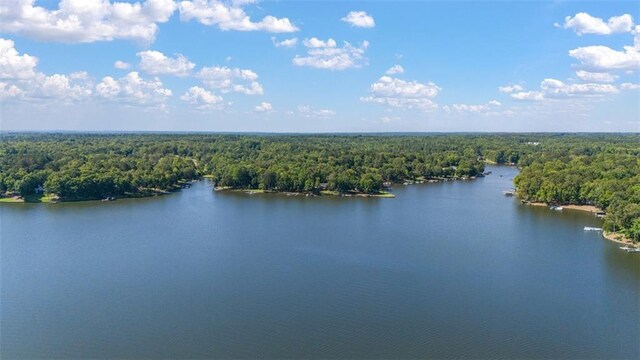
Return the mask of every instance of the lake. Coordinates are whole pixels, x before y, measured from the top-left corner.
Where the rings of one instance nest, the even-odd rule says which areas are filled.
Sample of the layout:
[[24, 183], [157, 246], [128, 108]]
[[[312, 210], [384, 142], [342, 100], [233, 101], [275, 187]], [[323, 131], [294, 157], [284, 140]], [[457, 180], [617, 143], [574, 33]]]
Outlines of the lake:
[[393, 187], [396, 199], [285, 196], [281, 194], [214, 193], [209, 182], [201, 181], [189, 188], [164, 197], [97, 202], [46, 204], [1, 204], [0, 209], [1, 242], [0, 354], [3, 359], [66, 358], [470, 358], [640, 358], [640, 254], [627, 254], [598, 233], [582, 231], [584, 226], [601, 227], [601, 220], [588, 213], [526, 206], [500, 192], [511, 187], [516, 168], [489, 166], [493, 174], [476, 180]]

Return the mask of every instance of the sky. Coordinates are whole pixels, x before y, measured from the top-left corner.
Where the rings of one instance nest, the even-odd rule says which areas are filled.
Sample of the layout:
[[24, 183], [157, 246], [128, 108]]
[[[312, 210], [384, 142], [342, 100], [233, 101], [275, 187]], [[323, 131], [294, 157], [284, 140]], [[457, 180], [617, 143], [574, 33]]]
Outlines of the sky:
[[155, 131], [330, 132], [640, 132], [640, 3], [632, 1], [448, 1], [367, 1], [144, 0], [132, 1], [84, 0], [0, 0], [0, 130]]

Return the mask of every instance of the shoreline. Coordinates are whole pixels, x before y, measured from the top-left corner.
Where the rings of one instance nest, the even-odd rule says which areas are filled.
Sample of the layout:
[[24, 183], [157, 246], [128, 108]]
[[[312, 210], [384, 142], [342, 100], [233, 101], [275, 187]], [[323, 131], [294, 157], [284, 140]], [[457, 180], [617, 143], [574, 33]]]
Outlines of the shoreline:
[[[606, 240], [625, 245], [630, 245], [634, 247], [640, 247], [640, 244], [637, 244], [630, 239], [624, 236], [623, 234], [615, 232], [602, 231], [602, 237]], [[595, 206], [591, 205], [561, 205], [563, 209], [567, 209], [588, 212], [593, 214], [604, 212], [603, 210]], [[531, 202], [526, 204], [526, 205], [538, 207], [549, 207], [549, 205], [545, 203], [541, 202]]]
[[623, 234], [614, 232], [603, 231], [602, 236], [606, 239], [613, 242], [620, 243], [618, 244], [630, 245], [634, 247], [638, 247], [639, 246], [630, 239], [625, 237]]
[[[363, 193], [354, 191], [350, 191], [342, 193], [334, 190], [322, 190], [318, 193], [308, 192], [284, 191], [277, 190], [249, 189], [235, 188], [228, 186], [215, 186], [213, 191], [220, 192], [226, 191], [229, 192], [239, 192], [251, 195], [262, 194], [283, 194], [287, 196], [309, 196], [313, 197], [326, 196], [353, 197], [376, 198], [396, 198], [395, 194], [390, 192], [390, 188], [394, 185], [402, 185], [406, 186], [410, 185], [427, 184], [439, 183], [453, 181], [459, 181], [476, 180], [487, 175], [482, 174], [474, 176], [448, 177], [439, 177], [431, 178], [419, 177], [414, 180], [405, 180], [401, 182], [391, 183], [386, 183], [383, 190], [378, 193]], [[210, 178], [210, 175], [205, 175], [204, 178]]]
[[192, 180], [190, 181], [184, 181], [179, 184], [174, 185], [169, 189], [148, 188], [141, 192], [137, 193], [125, 193], [124, 195], [112, 196], [105, 198], [62, 198], [54, 194], [49, 194], [38, 196], [29, 196], [25, 198], [20, 196], [0, 197], [0, 204], [4, 203], [9, 204], [52, 204], [63, 203], [100, 201], [107, 202], [111, 202], [120, 199], [127, 199], [148, 198], [172, 194], [190, 186], [193, 183], [200, 180]]
[[[593, 205], [574, 205], [568, 204], [570, 205], [559, 205], [564, 209], [583, 211], [593, 213], [597, 213], [604, 212], [603, 210]], [[528, 203], [524, 203], [529, 206], [542, 207], [550, 207], [550, 205], [546, 203], [540, 202], [530, 202]]]
[[[242, 192], [251, 195], [267, 193], [273, 193], [284, 194], [288, 196], [311, 196], [315, 197], [320, 196], [357, 197], [372, 198], [395, 198], [396, 195], [387, 190], [383, 190], [378, 193], [370, 193], [350, 192], [340, 193], [336, 191], [328, 190], [321, 190], [320, 193], [282, 191], [274, 190], [252, 189], [236, 189], [228, 187], [214, 187], [214, 191], [221, 191]], [[204, 175], [196, 179], [190, 180], [182, 180], [165, 190], [159, 189], [147, 189], [143, 192], [126, 194], [122, 196], [118, 196], [109, 201], [114, 201], [118, 199], [126, 199], [155, 197], [174, 193], [185, 188], [185, 186], [205, 179], [211, 180], [212, 175]], [[29, 197], [28, 199], [18, 196], [12, 196], [0, 197], [0, 204], [5, 203], [21, 204], [30, 203], [41, 203], [54, 204], [64, 202], [104, 201], [104, 199], [83, 198], [69, 199], [61, 198], [56, 195], [44, 195], [39, 197]], [[394, 183], [391, 185], [408, 185], [437, 183], [453, 181], [460, 181], [473, 180], [485, 176], [483, 173], [475, 176], [447, 177], [440, 177], [430, 178], [420, 177], [413, 180], [406, 180], [402, 182]]]
[[220, 192], [230, 192], [243, 193], [248, 195], [265, 194], [282, 194], [288, 196], [298, 196], [313, 197], [326, 196], [349, 197], [383, 198], [395, 198], [395, 195], [387, 191], [381, 191], [378, 193], [362, 193], [354, 192], [340, 193], [336, 191], [326, 190], [321, 190], [319, 194], [310, 192], [280, 191], [275, 190], [253, 189], [235, 189], [228, 187], [215, 187], [213, 191]]

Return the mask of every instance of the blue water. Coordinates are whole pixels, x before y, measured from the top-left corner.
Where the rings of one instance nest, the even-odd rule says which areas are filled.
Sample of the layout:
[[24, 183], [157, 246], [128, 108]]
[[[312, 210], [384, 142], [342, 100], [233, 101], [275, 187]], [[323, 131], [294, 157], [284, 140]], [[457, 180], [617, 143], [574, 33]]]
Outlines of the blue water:
[[156, 198], [60, 204], [1, 204], [0, 209], [0, 354], [3, 359], [66, 358], [612, 358], [640, 358], [640, 254], [627, 254], [595, 232], [583, 232], [583, 226], [602, 226], [592, 214], [566, 210], [561, 212], [521, 205], [516, 199], [501, 195], [518, 171], [508, 167], [490, 167], [494, 174], [477, 180], [394, 187], [395, 199], [376, 199], [321, 197], [313, 198], [266, 194], [214, 193], [206, 180], [175, 194]]

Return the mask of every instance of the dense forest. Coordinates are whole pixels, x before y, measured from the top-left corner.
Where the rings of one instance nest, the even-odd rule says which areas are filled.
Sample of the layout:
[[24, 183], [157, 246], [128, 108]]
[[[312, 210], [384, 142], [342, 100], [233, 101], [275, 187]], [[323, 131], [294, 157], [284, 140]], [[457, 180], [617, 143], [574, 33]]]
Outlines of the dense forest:
[[379, 193], [387, 183], [482, 176], [485, 163], [512, 164], [522, 168], [515, 180], [519, 196], [525, 200], [559, 204], [592, 204], [606, 210], [605, 228], [620, 231], [635, 239], [640, 238], [640, 137], [636, 134], [627, 135], [589, 134], [501, 134], [358, 135], [233, 135], [211, 134], [25, 134], [3, 133], [0, 145], [0, 193], [4, 197], [19, 196], [29, 201], [53, 195], [64, 201], [152, 195], [176, 189], [183, 183], [206, 176], [211, 178], [217, 186], [234, 189], [255, 189], [317, 193], [324, 190], [373, 194]]

